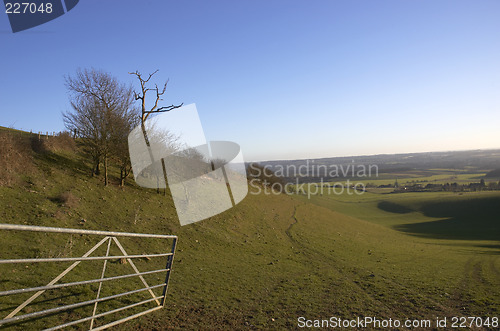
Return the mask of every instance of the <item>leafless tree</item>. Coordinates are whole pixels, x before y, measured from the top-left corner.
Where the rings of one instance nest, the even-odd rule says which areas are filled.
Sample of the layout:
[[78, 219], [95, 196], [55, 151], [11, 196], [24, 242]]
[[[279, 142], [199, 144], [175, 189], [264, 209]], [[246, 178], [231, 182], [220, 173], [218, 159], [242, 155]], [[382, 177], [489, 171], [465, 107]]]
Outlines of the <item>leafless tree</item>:
[[[140, 101], [141, 105], [141, 118], [140, 116], [142, 130], [145, 140], [147, 146], [150, 147], [150, 142], [147, 131], [146, 132], [145, 122], [151, 114], [161, 113], [170, 111], [174, 109], [182, 107], [183, 104], [166, 106], [159, 106], [159, 102], [163, 101], [162, 97], [166, 91], [168, 80], [164, 83], [163, 88], [160, 89], [156, 83], [154, 88], [148, 87], [148, 84], [153, 76], [159, 71], [157, 70], [150, 74], [146, 80], [139, 71], [132, 72], [128, 73], [136, 76], [140, 84], [140, 92], [134, 92], [134, 98], [136, 101]], [[147, 97], [149, 91], [155, 94], [154, 101], [151, 106], [147, 106]], [[162, 166], [165, 183], [167, 183], [167, 178], [165, 165], [163, 159], [161, 159]], [[150, 152], [151, 163], [155, 162], [151, 149]], [[157, 192], [159, 192], [159, 186], [158, 184]], [[165, 195], [167, 190], [165, 189]]]
[[[152, 74], [149, 74], [148, 78], [144, 79], [139, 71], [128, 73], [136, 76], [140, 83], [141, 89], [142, 90], [138, 93], [134, 91], [134, 96], [135, 100], [140, 100], [141, 104], [141, 122], [143, 126], [150, 114], [166, 112], [180, 107], [184, 104], [176, 105], [165, 106], [159, 107], [158, 105], [159, 101], [164, 101], [161, 98], [166, 91], [168, 80], [165, 82], [161, 92], [156, 83], [154, 88], [148, 88], [147, 85], [150, 80], [159, 70], [155, 70]], [[156, 98], [152, 106], [148, 111], [146, 104], [146, 96], [149, 91], [154, 91], [156, 94]]]
[[63, 120], [66, 128], [74, 130], [74, 132], [78, 132], [78, 137], [81, 137], [85, 151], [91, 156], [93, 164], [92, 171], [92, 175], [100, 175], [101, 145], [101, 135], [100, 135], [103, 119], [98, 109], [90, 99], [82, 98], [71, 100], [71, 105], [74, 111], [63, 113]]
[[108, 170], [109, 160], [114, 157], [121, 159], [125, 162], [124, 153], [128, 153], [126, 142], [128, 133], [133, 126], [132, 120], [137, 112], [133, 107], [134, 98], [132, 88], [118, 82], [116, 78], [104, 71], [93, 69], [79, 69], [75, 76], [66, 76], [66, 83], [70, 96], [72, 110], [63, 114], [63, 119], [67, 129], [77, 133], [93, 161], [92, 175], [99, 175], [101, 161], [104, 167], [104, 184], [108, 185]]

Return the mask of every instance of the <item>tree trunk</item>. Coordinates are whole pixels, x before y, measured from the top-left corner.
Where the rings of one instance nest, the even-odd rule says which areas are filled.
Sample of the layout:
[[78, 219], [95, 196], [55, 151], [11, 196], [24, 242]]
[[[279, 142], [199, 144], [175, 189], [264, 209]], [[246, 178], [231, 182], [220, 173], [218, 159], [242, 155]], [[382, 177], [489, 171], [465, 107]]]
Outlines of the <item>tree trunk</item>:
[[104, 159], [104, 185], [107, 186], [108, 184], [108, 170], [107, 157], [105, 154]]
[[94, 163], [93, 167], [92, 168], [91, 173], [92, 177], [94, 176], [98, 176], [100, 172], [99, 167], [99, 163]]
[[120, 169], [120, 186], [123, 187], [126, 181], [126, 180], [130, 174], [132, 169], [130, 165], [128, 168], [127, 164], [123, 164]]
[[122, 168], [120, 171], [120, 187], [123, 187], [124, 186], [125, 178], [124, 170]]
[[99, 176], [100, 174], [100, 159], [98, 158], [94, 160], [94, 164], [93, 175]]

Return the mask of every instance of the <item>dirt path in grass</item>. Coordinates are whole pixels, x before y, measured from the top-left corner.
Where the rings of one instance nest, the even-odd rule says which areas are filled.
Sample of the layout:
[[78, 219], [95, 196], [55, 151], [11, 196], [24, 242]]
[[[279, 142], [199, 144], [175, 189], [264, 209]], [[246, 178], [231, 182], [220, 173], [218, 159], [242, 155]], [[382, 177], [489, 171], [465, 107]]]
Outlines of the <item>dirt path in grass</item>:
[[[312, 261], [320, 267], [334, 268], [339, 275], [338, 281], [346, 281], [350, 287], [353, 287], [366, 306], [377, 307], [377, 314], [383, 314], [387, 317], [394, 317], [398, 314], [402, 316], [412, 314], [412, 317], [435, 318], [436, 314], [443, 316], [455, 316], [460, 315], [462, 306], [459, 294], [452, 297], [457, 301], [449, 300], [444, 301], [437, 298], [428, 297], [424, 294], [420, 294], [419, 290], [391, 278], [386, 275], [377, 275], [377, 281], [383, 284], [383, 288], [387, 288], [389, 292], [382, 293], [378, 290], [372, 287], [372, 282], [375, 278], [365, 277], [362, 266], [347, 266], [347, 268], [341, 267], [342, 263], [336, 261], [332, 255], [317, 248], [312, 245], [307, 245], [308, 241], [299, 240], [294, 234], [294, 230], [300, 225], [301, 221], [297, 215], [297, 211], [302, 205], [294, 206], [293, 212], [290, 218], [291, 222], [285, 232], [294, 247], [308, 257], [308, 260]], [[482, 264], [476, 262], [476, 266], [469, 266], [473, 269], [470, 273], [474, 280], [474, 283], [478, 282], [485, 283], [486, 281], [482, 276], [481, 272]], [[397, 300], [398, 303], [391, 302], [391, 298]], [[412, 297], [407, 298], [408, 293]], [[462, 282], [465, 284], [466, 280]]]
[[292, 221], [292, 222], [285, 231], [285, 233], [289, 239], [292, 243], [301, 245], [302, 244], [295, 239], [294, 239], [292, 235], [291, 236], [291, 231], [294, 225], [298, 224], [298, 220], [296, 216], [297, 208], [297, 206], [294, 206], [294, 209], [291, 217]]
[[491, 257], [488, 262], [484, 257], [474, 257], [467, 260], [464, 266], [463, 277], [450, 297], [448, 304], [460, 313], [456, 316], [475, 316], [481, 313], [485, 318], [487, 315], [498, 314], [500, 307], [491, 306], [490, 302], [494, 302], [494, 298], [499, 293], [494, 293], [498, 287], [498, 283], [493, 280], [498, 277], [499, 273], [495, 265], [495, 261], [498, 257]]
[[[387, 304], [384, 299], [379, 296], [375, 293], [372, 293], [363, 286], [362, 277], [361, 275], [352, 274], [352, 271], [347, 271], [340, 267], [336, 267], [335, 270], [338, 274], [339, 278], [335, 280], [338, 283], [346, 282], [355, 289], [354, 293], [367, 306], [376, 307], [378, 314], [382, 314], [388, 317], [393, 317], [394, 313], [393, 307]], [[297, 211], [302, 205], [294, 206], [294, 210], [291, 217], [292, 222], [285, 231], [287, 236], [294, 246], [298, 248], [303, 254], [307, 256], [309, 260], [319, 264], [317, 268], [324, 267], [330, 268], [334, 266], [342, 264], [332, 258], [332, 256], [316, 248], [306, 244], [302, 241], [298, 240], [292, 235], [292, 231], [300, 222], [297, 216]], [[330, 289], [325, 289], [326, 293], [330, 291]], [[373, 312], [365, 312], [368, 314]]]

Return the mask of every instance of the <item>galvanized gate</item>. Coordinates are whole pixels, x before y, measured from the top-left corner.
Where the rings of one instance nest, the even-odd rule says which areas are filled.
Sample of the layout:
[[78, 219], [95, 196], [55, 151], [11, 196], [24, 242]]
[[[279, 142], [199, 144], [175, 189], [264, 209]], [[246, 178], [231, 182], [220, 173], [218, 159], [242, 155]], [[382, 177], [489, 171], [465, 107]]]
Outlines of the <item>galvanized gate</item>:
[[[24, 328], [23, 323], [35, 319], [43, 329], [54, 330], [83, 323], [89, 323], [79, 326], [94, 330], [100, 330], [108, 328], [160, 309], [165, 306], [168, 285], [178, 236], [151, 234], [99, 231], [22, 225], [0, 224], [1, 240], [13, 235], [9, 231], [22, 231], [39, 232], [47, 234], [56, 233], [89, 237], [105, 236], [84, 254], [78, 257], [41, 257], [0, 259], [0, 266], [13, 265], [37, 268], [41, 264], [53, 263], [53, 268], [62, 270], [61, 263], [68, 262], [72, 264], [43, 286], [45, 280], [25, 279], [14, 281], [8, 279], [20, 269], [4, 269], [0, 276], [0, 303], [9, 298], [10, 307], [5, 303], [0, 310], [0, 328], [8, 326], [17, 326]], [[52, 300], [60, 300], [56, 307], [42, 309], [34, 311], [28, 306], [47, 291], [53, 293], [58, 290], [81, 286], [97, 286], [97, 288], [87, 290], [94, 298], [69, 304], [62, 303], [62, 296]], [[118, 238], [135, 238], [132, 240], [144, 240], [148, 238], [171, 241], [171, 245], [167, 252], [150, 254], [128, 254]], [[99, 278], [60, 283], [59, 281], [78, 266], [92, 261], [102, 264]], [[118, 285], [108, 287], [114, 289], [127, 279], [138, 278], [143, 287], [120, 291], [106, 296], [101, 296], [103, 284], [120, 281]], [[160, 269], [140, 271], [133, 260], [152, 261], [158, 258], [166, 258]], [[122, 264], [129, 265], [133, 272], [106, 277], [106, 272], [111, 260], [115, 265]], [[45, 324], [41, 321], [49, 316], [56, 316], [62, 313], [66, 314], [63, 321], [57, 320], [55, 324]], [[146, 278], [152, 275], [161, 276], [161, 284], [150, 285]], [[36, 284], [37, 286], [12, 289], [5, 289], [5, 285], [9, 287], [16, 283]], [[146, 299], [130, 303], [130, 296], [139, 294], [149, 294]], [[87, 307], [86, 315], [72, 313], [82, 307]], [[16, 301], [12, 297], [19, 297], [34, 292], [29, 298]], [[98, 304], [107, 302], [104, 311], [98, 312]], [[128, 304], [120, 305], [120, 299], [129, 296]], [[121, 252], [116, 255], [110, 255], [110, 247]], [[96, 254], [103, 245], [106, 249], [105, 254]], [[162, 289], [162, 294], [158, 295], [154, 293], [154, 289]], [[1, 251], [0, 257], [7, 255], [8, 251]], [[74, 299], [74, 295], [70, 294], [64, 297]], [[117, 314], [111, 321], [110, 314]], [[4, 317], [4, 312], [8, 312]]]

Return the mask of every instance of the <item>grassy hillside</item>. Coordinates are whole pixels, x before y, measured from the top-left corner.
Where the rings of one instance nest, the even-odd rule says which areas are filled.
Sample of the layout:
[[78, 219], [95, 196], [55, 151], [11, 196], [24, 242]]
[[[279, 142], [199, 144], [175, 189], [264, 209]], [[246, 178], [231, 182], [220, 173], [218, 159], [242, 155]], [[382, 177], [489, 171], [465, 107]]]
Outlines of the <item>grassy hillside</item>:
[[[77, 149], [51, 148], [33, 150], [29, 135], [19, 133], [29, 171], [18, 170], [8, 183], [0, 186], [0, 221], [7, 223], [166, 234], [177, 234], [179, 238], [166, 308], [122, 325], [123, 329], [241, 329], [249, 327], [263, 329], [296, 328], [300, 315], [310, 319], [336, 317], [352, 319], [361, 316], [375, 316], [379, 318], [428, 318], [434, 320], [436, 316], [500, 316], [500, 260], [498, 230], [498, 195], [492, 195], [478, 204], [490, 210], [477, 214], [479, 221], [490, 226], [482, 235], [466, 238], [467, 230], [473, 228], [462, 212], [454, 214], [455, 207], [445, 204], [459, 197], [445, 194], [386, 195], [368, 194], [356, 199], [346, 196], [315, 196], [310, 201], [301, 196], [273, 195], [249, 195], [235, 208], [204, 221], [182, 227], [178, 223], [171, 200], [153, 190], [142, 189], [129, 181], [125, 188], [119, 188], [115, 179], [109, 187], [103, 187], [102, 178], [89, 177], [90, 168]], [[3, 232], [0, 242], [1, 257], [79, 256], [98, 240], [84, 236], [66, 236]], [[0, 289], [43, 285], [67, 266], [63, 263], [57, 268], [43, 268], [33, 265], [18, 265], [8, 270], [0, 268]], [[51, 307], [70, 300], [93, 298], [97, 286], [77, 288], [40, 297], [38, 307]], [[162, 252], [169, 248], [164, 242], [128, 240], [129, 253]], [[102, 262], [77, 269], [64, 282], [100, 277]], [[455, 218], [463, 225], [451, 239], [443, 226], [418, 225]], [[139, 270], [151, 270], [161, 265], [162, 261], [138, 261]], [[110, 275], [131, 267], [112, 260], [108, 268]], [[0, 311], [2, 318], [14, 303], [0, 298]], [[46, 323], [39, 319], [30, 325], [16, 328], [38, 328]], [[108, 294], [119, 287], [126, 288], [131, 285], [120, 281], [116, 288], [104, 287]], [[90, 307], [71, 312], [81, 316], [91, 311]], [[64, 320], [68, 315], [53, 317]], [[161, 281], [153, 276], [148, 281]], [[436, 205], [442, 197], [444, 205]]]

